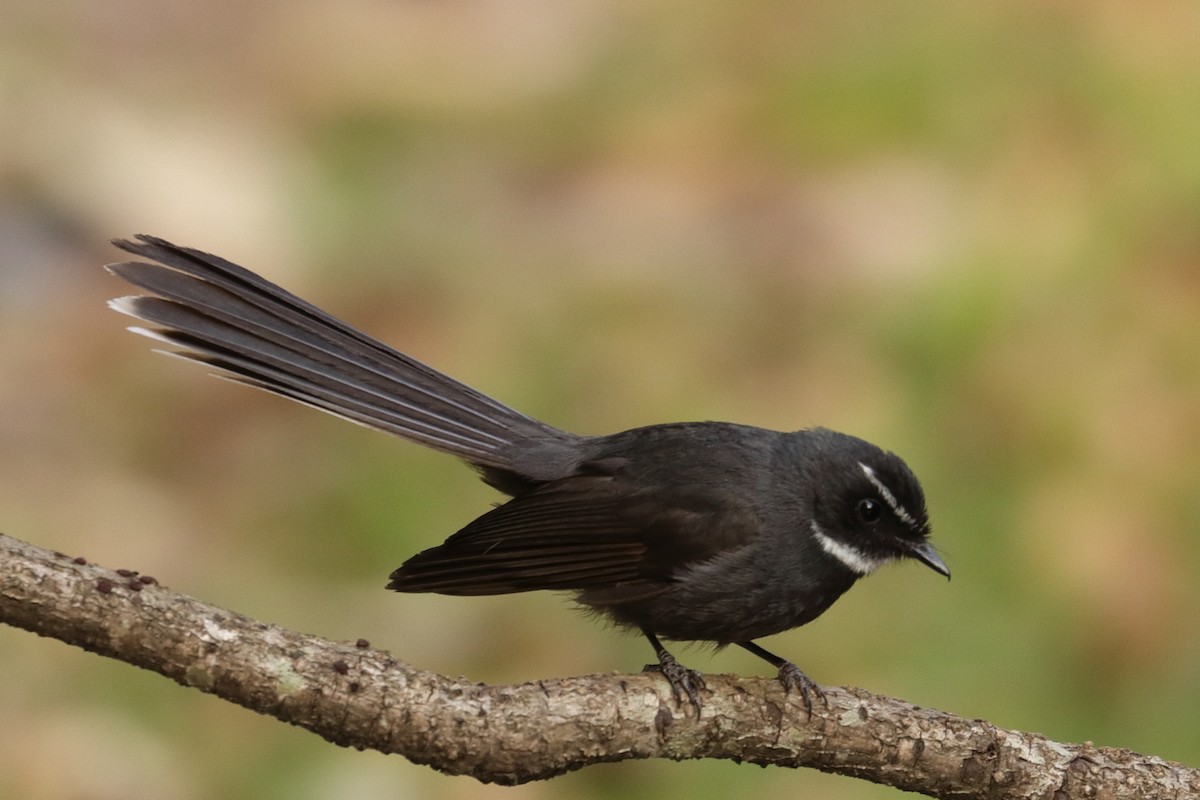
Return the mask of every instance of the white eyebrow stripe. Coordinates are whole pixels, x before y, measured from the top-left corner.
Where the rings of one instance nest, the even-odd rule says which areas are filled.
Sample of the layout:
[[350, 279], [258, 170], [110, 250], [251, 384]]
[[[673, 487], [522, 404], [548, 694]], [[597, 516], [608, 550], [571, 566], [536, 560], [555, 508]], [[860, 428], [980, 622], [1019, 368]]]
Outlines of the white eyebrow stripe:
[[836, 559], [853, 572], [861, 576], [866, 576], [891, 559], [887, 558], [877, 558], [866, 555], [852, 546], [834, 539], [827, 534], [815, 520], [810, 520], [810, 528], [817, 542], [826, 553]]
[[917, 522], [907, 510], [900, 504], [896, 498], [883, 482], [878, 478], [872, 468], [862, 462], [858, 462], [866, 477], [870, 481], [893, 511], [904, 523], [914, 528], [918, 527]]

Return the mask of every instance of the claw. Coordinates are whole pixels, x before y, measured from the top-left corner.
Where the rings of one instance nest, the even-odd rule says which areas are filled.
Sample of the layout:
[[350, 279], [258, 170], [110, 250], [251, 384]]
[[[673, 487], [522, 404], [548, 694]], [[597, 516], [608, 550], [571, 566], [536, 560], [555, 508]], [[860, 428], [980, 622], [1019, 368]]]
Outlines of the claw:
[[798, 668], [792, 663], [786, 661], [779, 665], [778, 678], [787, 693], [797, 689], [800, 691], [807, 712], [811, 717], [813, 704], [812, 697], [816, 696], [827, 706], [828, 702], [822, 689]]
[[644, 671], [661, 673], [667, 680], [671, 688], [676, 703], [682, 705], [685, 699], [694, 707], [699, 717], [703, 703], [698, 692], [707, 688], [703, 676], [700, 672], [686, 668], [677, 662], [669, 652], [663, 651], [659, 655], [661, 661], [657, 664], [649, 664], [645, 666]]
[[648, 630], [642, 630], [652, 646], [658, 659], [658, 663], [646, 665], [644, 671], [659, 672], [666, 678], [670, 686], [677, 705], [682, 705], [685, 698], [696, 709], [697, 719], [700, 715], [702, 704], [699, 692], [707, 688], [702, 674], [682, 666], [676, 660], [661, 644], [655, 635]]

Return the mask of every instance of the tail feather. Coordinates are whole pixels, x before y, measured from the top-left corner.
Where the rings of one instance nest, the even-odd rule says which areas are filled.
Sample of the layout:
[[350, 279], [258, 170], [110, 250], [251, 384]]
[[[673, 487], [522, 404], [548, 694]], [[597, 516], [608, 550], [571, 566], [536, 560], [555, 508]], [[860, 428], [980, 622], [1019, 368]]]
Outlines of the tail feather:
[[114, 274], [158, 296], [118, 297], [110, 306], [156, 327], [131, 329], [179, 348], [177, 355], [214, 366], [234, 380], [270, 391], [370, 427], [393, 433], [459, 457], [482, 468], [509, 469], [515, 446], [528, 441], [569, 443], [575, 437], [522, 414], [356, 330], [261, 277], [223, 259], [144, 235], [136, 242], [114, 241], [119, 248], [160, 263], [124, 262], [108, 266]]

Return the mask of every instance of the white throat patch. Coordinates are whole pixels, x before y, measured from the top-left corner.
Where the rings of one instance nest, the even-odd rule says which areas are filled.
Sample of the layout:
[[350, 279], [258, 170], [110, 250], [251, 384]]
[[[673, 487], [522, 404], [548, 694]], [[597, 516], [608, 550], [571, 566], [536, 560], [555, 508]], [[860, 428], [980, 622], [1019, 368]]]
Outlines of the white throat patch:
[[899, 502], [894, 495], [888, 488], [876, 475], [875, 471], [870, 466], [858, 461], [860, 467], [867, 478], [878, 491], [883, 499], [899, 519], [909, 526], [915, 529], [918, 525], [915, 519]]
[[868, 575], [891, 559], [868, 556], [852, 546], [834, 539], [824, 532], [814, 519], [810, 523], [810, 528], [817, 542], [826, 553], [836, 559], [846, 567], [860, 576]]

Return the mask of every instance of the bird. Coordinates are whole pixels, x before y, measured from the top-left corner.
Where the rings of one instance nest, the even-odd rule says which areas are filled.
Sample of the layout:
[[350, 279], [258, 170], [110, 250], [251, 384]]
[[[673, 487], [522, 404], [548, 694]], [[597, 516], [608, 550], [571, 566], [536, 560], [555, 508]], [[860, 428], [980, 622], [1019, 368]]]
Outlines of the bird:
[[106, 265], [111, 273], [147, 293], [111, 299], [110, 307], [139, 321], [129, 329], [167, 345], [175, 355], [207, 365], [226, 377], [459, 458], [507, 498], [437, 545], [411, 556], [390, 574], [387, 589], [468, 596], [547, 590], [572, 593], [578, 604], [646, 637], [657, 660], [645, 668], [662, 673], [678, 706], [691, 705], [699, 716], [707, 688], [702, 673], [682, 666], [662, 640], [739, 646], [774, 666], [785, 692], [799, 691], [808, 714], [824, 691], [792, 662], [763, 648], [756, 640], [807, 624], [822, 614], [856, 582], [889, 562], [911, 558], [949, 579], [951, 571], [929, 541], [931, 529], [922, 486], [903, 459], [862, 439], [820, 427], [779, 432], [737, 423], [702, 421], [656, 424], [607, 435], [577, 435], [532, 418], [382, 343], [258, 275], [223, 258], [145, 234], [112, 243], [138, 259]]

